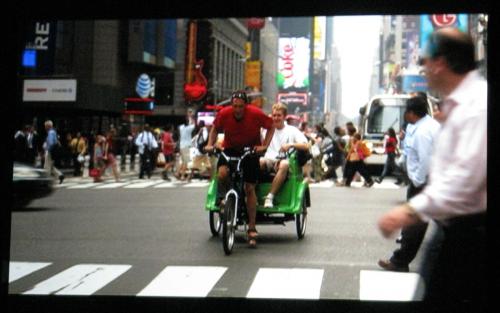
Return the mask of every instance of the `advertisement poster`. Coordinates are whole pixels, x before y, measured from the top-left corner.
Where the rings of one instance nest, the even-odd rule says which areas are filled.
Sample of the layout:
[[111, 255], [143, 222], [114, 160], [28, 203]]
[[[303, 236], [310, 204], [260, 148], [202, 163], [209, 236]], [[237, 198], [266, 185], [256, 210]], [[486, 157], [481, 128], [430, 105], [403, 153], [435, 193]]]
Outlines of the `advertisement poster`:
[[435, 30], [446, 27], [455, 27], [459, 29], [464, 32], [468, 32], [468, 14], [434, 14], [432, 15], [421, 15], [420, 28], [420, 36], [421, 40], [420, 45], [421, 49], [425, 48], [429, 37], [431, 33]]
[[279, 55], [278, 66], [279, 72], [277, 76], [277, 83], [280, 90], [294, 89], [295, 90], [308, 88], [309, 84], [310, 43], [310, 39], [302, 37], [298, 38], [292, 37], [294, 38], [279, 38]]

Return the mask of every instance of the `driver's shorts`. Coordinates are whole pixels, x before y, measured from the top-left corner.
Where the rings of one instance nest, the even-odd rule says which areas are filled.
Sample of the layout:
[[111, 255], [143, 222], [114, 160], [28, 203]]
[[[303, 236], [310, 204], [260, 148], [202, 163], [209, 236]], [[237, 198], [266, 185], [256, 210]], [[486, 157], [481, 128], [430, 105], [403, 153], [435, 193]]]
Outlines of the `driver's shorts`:
[[[258, 180], [259, 174], [259, 155], [248, 155], [242, 163], [243, 173], [243, 180], [247, 183], [256, 184]], [[223, 165], [227, 165], [228, 164], [225, 158], [221, 156], [218, 160], [217, 164], [217, 168]], [[224, 152], [229, 156], [238, 156], [242, 153], [235, 153], [227, 149]]]

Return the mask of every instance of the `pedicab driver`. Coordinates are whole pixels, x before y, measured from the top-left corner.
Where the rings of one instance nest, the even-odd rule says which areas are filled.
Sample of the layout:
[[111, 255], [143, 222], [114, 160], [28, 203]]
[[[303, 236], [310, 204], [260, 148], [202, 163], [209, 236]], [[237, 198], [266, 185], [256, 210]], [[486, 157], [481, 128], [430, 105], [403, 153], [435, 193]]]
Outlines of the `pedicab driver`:
[[280, 189], [287, 176], [289, 165], [289, 161], [286, 159], [277, 159], [281, 152], [286, 152], [292, 148], [299, 150], [306, 151], [309, 149], [309, 144], [304, 134], [296, 127], [285, 124], [285, 119], [287, 115], [287, 105], [280, 103], [275, 103], [272, 108], [272, 118], [275, 131], [270, 144], [263, 158], [260, 159], [260, 164], [261, 168], [269, 172], [275, 172], [276, 174], [272, 182], [270, 191], [266, 197], [264, 203], [264, 208], [272, 208], [273, 204], [274, 196]]
[[[248, 97], [244, 91], [237, 91], [232, 94], [231, 101], [231, 106], [226, 107], [219, 111], [213, 123], [209, 136], [210, 137], [204, 151], [212, 151], [218, 134], [220, 132], [224, 133], [224, 139], [222, 145], [225, 154], [229, 156], [241, 156], [245, 147], [253, 147], [257, 154], [248, 156], [242, 163], [243, 171], [243, 178], [245, 185], [246, 204], [248, 213], [248, 239], [250, 247], [256, 247], [256, 242], [257, 232], [255, 227], [256, 219], [256, 211], [257, 197], [255, 192], [255, 188], [258, 178], [259, 156], [265, 152], [271, 141], [274, 131], [272, 119], [265, 114], [261, 109], [248, 104]], [[224, 158], [219, 158], [217, 166], [218, 172], [218, 197], [224, 195], [229, 186], [229, 168], [227, 162]], [[267, 131], [263, 142], [261, 142], [261, 128], [265, 128]]]

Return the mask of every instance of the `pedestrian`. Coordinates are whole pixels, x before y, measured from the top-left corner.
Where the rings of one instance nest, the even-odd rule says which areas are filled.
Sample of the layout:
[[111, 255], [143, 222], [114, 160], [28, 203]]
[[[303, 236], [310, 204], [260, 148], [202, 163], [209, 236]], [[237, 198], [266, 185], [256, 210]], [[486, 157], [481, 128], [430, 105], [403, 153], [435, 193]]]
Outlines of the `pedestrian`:
[[93, 177], [93, 181], [96, 182], [101, 182], [103, 181], [102, 176], [105, 170], [106, 166], [104, 158], [105, 148], [105, 142], [106, 140], [104, 136], [100, 134], [96, 134], [94, 143], [93, 152], [93, 158], [92, 156], [93, 163], [92, 168], [97, 170], [97, 175]]
[[386, 176], [395, 172], [397, 167], [395, 162], [396, 158], [396, 153], [398, 144], [398, 140], [394, 128], [390, 127], [387, 131], [384, 137], [384, 148], [386, 156], [387, 156], [382, 173], [379, 178], [376, 178], [375, 181], [380, 184]]
[[308, 159], [302, 167], [302, 171], [305, 178], [309, 183], [313, 183], [314, 179], [312, 178], [312, 149], [316, 142], [312, 136], [311, 131], [308, 126], [308, 121], [304, 121], [300, 123], [299, 130], [303, 133], [307, 140], [310, 148], [310, 152], [309, 154], [311, 158]]
[[85, 138], [80, 134], [82, 133], [78, 131], [75, 136], [70, 143], [70, 149], [72, 154], [73, 162], [73, 169], [74, 167], [73, 176], [79, 176], [83, 175], [82, 168], [85, 158], [87, 151], [87, 143]]
[[140, 158], [140, 166], [139, 179], [143, 179], [145, 174], [150, 178], [152, 174], [153, 168], [156, 164], [156, 160], [154, 156], [154, 149], [158, 149], [158, 144], [154, 136], [150, 130], [149, 124], [145, 124], [142, 132], [138, 134], [135, 143], [137, 145]]
[[14, 136], [14, 148], [13, 153], [14, 151], [13, 160], [15, 161], [24, 163], [29, 164], [34, 164], [31, 161], [29, 144], [28, 139], [29, 134], [31, 126], [29, 125], [25, 125], [22, 130], [17, 131]]
[[[350, 147], [352, 140], [354, 134], [357, 133], [357, 130], [353, 123], [353, 122], [350, 121], [345, 124], [346, 128], [346, 132], [343, 137], [346, 144], [344, 148], [344, 153], [346, 157], [346, 160], [344, 164], [343, 171], [344, 175], [346, 172], [347, 160], [347, 154], [349, 153], [351, 146]], [[345, 174], [344, 176], [341, 182], [336, 185], [338, 186], [345, 186], [346, 184], [346, 180]], [[361, 181], [360, 175], [356, 172], [354, 177], [353, 180], [357, 181]]]
[[[315, 141], [314, 145], [311, 147], [312, 155], [312, 175], [315, 182], [321, 182], [324, 178], [324, 174], [325, 172], [322, 167], [322, 162], [324, 154], [324, 150], [322, 150], [322, 146], [326, 147], [331, 140], [325, 139], [330, 136], [327, 131], [321, 123], [314, 126], [315, 133], [313, 137]], [[328, 142], [325, 144], [322, 142], [326, 140]]]
[[105, 170], [110, 167], [111, 167], [114, 178], [117, 183], [120, 179], [118, 168], [118, 164], [116, 160], [115, 153], [115, 144], [116, 132], [116, 128], [112, 127], [108, 132], [105, 138], [104, 147], [104, 153], [103, 157], [105, 165], [104, 171]]
[[338, 176], [336, 171], [339, 168], [343, 169], [345, 164], [345, 152], [344, 154], [346, 143], [344, 139], [345, 131], [341, 126], [335, 126], [334, 129], [333, 141], [334, 145], [333, 150], [331, 156], [331, 176], [335, 183], [335, 184], [339, 184]]
[[476, 312], [486, 309], [487, 288], [486, 245], [487, 178], [487, 81], [477, 72], [474, 56], [475, 48], [471, 37], [455, 28], [443, 28], [431, 33], [420, 62], [423, 66], [429, 88], [442, 95], [441, 111], [442, 127], [436, 139], [435, 148], [432, 155], [428, 183], [421, 192], [406, 203], [398, 206], [383, 215], [378, 221], [378, 225], [384, 237], [390, 237], [399, 229], [422, 221], [427, 222], [433, 219], [439, 228], [440, 238], [435, 236], [430, 240], [429, 247], [424, 253], [423, 262], [420, 272], [424, 278], [426, 289], [424, 299], [448, 305], [468, 303], [473, 303]]
[[193, 155], [193, 160], [191, 169], [190, 173], [188, 177], [188, 182], [193, 176], [193, 170], [198, 171], [201, 176], [209, 177], [211, 170], [211, 163], [210, 159], [208, 155], [204, 150], [204, 148], [208, 142], [209, 130], [202, 119], [198, 124], [198, 125], [195, 129], [196, 134], [192, 140], [192, 145], [196, 148]]
[[189, 108], [186, 115], [186, 121], [178, 127], [179, 133], [179, 141], [180, 149], [181, 163], [175, 174], [175, 177], [180, 180], [185, 180], [188, 176], [188, 165], [190, 161], [190, 150], [192, 146], [192, 133], [195, 127], [195, 122], [193, 116], [194, 112]]
[[138, 132], [136, 127], [132, 127], [130, 132], [127, 137], [128, 143], [128, 151], [130, 158], [130, 163], [129, 167], [130, 171], [134, 171], [135, 169], [135, 162], [136, 154], [138, 154], [138, 148], [136, 144], [135, 145], [135, 141], [137, 138]]
[[170, 123], [164, 128], [164, 132], [162, 134], [160, 143], [161, 145], [161, 150], [163, 153], [165, 159], [165, 163], [164, 168], [162, 174], [162, 178], [165, 180], [170, 181], [170, 178], [168, 176], [169, 171], [171, 171], [174, 165], [175, 161], [175, 156], [174, 151], [175, 147], [175, 143], [172, 135], [173, 127]]
[[370, 187], [375, 183], [369, 174], [365, 164], [364, 159], [370, 155], [370, 151], [366, 145], [361, 139], [361, 135], [359, 133], [355, 133], [352, 137], [349, 150], [346, 157], [345, 176], [344, 174], [345, 182], [345, 186], [350, 187], [352, 181], [357, 171], [365, 180], [364, 187]]
[[60, 144], [57, 133], [53, 126], [53, 122], [50, 120], [46, 120], [44, 124], [45, 128], [47, 132], [47, 136], [44, 145], [45, 154], [44, 157], [44, 167], [50, 174], [56, 176], [59, 180], [59, 182], [61, 185], [65, 177], [63, 173], [54, 165], [55, 159], [57, 154], [59, 154], [55, 152], [60, 149]]
[[117, 155], [119, 152], [120, 158], [120, 171], [123, 172], [126, 170], [126, 162], [127, 154], [129, 150], [129, 139], [128, 141], [129, 131], [127, 123], [123, 123], [119, 126], [118, 131], [118, 135], [115, 139], [115, 144]]
[[[427, 111], [427, 98], [417, 97], [409, 98], [404, 116], [406, 121], [413, 126], [406, 136], [406, 166], [408, 171], [409, 183], [406, 198], [407, 201], [422, 191], [427, 182], [429, 173], [430, 159], [434, 146], [435, 139], [440, 127], [439, 123], [430, 116]], [[400, 239], [398, 240], [401, 244], [400, 248], [394, 251], [390, 259], [383, 259], [378, 262], [379, 266], [387, 270], [402, 271], [409, 272], [409, 265], [415, 257], [424, 238], [428, 224], [429, 223], [421, 222], [402, 228]]]

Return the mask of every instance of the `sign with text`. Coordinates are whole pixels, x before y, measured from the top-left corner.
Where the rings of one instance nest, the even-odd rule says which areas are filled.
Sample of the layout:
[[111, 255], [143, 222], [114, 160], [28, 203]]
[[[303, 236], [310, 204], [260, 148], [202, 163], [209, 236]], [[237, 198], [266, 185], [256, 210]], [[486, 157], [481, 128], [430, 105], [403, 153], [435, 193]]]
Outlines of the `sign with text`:
[[303, 37], [298, 38], [279, 38], [279, 54], [278, 67], [279, 71], [277, 78], [278, 87], [280, 90], [284, 90], [292, 88], [297, 89], [307, 89], [309, 86], [309, 74], [310, 52], [310, 39]]
[[76, 101], [77, 83], [77, 79], [25, 79], [23, 87], [23, 101], [28, 102], [72, 102]]
[[26, 64], [21, 64], [25, 67], [31, 67], [35, 68], [35, 73], [39, 75], [46, 74], [52, 74], [54, 70], [55, 42], [56, 42], [56, 27], [57, 23], [54, 21], [49, 21], [36, 20], [26, 24], [25, 37], [26, 35], [24, 50], [33, 53], [34, 57], [31, 64], [33, 66], [26, 66]]
[[307, 101], [308, 98], [307, 93], [279, 93], [278, 96], [278, 102], [288, 105], [292, 104], [296, 104], [304, 106], [307, 106], [308, 100]]

